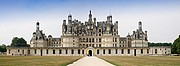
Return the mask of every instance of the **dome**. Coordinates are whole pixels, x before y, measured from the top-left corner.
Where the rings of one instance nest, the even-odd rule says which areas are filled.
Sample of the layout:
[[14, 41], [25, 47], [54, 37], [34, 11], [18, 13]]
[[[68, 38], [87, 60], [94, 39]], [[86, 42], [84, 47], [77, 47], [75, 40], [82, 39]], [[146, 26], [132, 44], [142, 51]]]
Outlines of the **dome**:
[[52, 37], [50, 34], [48, 37]]

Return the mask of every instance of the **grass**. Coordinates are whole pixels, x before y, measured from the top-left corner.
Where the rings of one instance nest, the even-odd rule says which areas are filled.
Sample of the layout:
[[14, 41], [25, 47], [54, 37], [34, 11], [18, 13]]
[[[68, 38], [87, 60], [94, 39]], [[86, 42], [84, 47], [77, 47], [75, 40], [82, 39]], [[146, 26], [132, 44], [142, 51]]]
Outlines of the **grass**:
[[102, 56], [98, 58], [101, 58], [117, 66], [180, 66], [180, 56]]
[[81, 58], [79, 55], [79, 57], [77, 56], [0, 56], [0, 66], [65, 66]]

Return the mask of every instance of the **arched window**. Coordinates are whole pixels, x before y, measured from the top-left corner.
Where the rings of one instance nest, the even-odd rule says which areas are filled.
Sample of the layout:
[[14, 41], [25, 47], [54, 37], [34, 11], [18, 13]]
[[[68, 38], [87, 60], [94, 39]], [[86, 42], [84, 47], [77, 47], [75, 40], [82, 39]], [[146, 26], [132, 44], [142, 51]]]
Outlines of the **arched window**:
[[53, 54], [55, 54], [55, 49], [53, 49]]
[[99, 48], [97, 51], [97, 54], [99, 54]]
[[103, 54], [105, 54], [105, 49], [103, 49]]
[[78, 49], [78, 54], [80, 54], [80, 49]]
[[72, 48], [71, 53], [72, 54], [74, 54], [74, 50]]
[[109, 54], [111, 54], [111, 49], [109, 49]]
[[61, 54], [62, 53], [60, 48], [59, 50], [59, 54]]

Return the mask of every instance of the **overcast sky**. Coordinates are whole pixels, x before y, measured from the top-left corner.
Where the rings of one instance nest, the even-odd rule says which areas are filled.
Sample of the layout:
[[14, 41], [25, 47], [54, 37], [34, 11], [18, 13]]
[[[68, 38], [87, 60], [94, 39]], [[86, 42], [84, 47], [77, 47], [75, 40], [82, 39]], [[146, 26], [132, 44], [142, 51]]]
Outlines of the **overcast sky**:
[[13, 37], [22, 37], [29, 43], [30, 40], [32, 36], [32, 34], [35, 30], [35, 26], [38, 19], [40, 23], [40, 30], [41, 28], [46, 35], [46, 36], [51, 35], [56, 38], [61, 36], [62, 23], [64, 19], [67, 19], [68, 13], [72, 14], [73, 18], [73, 19], [77, 19], [82, 22], [87, 21], [88, 19], [89, 10], [92, 10], [93, 17], [97, 18], [97, 21], [105, 21], [108, 15], [112, 15], [113, 17], [113, 22], [118, 21], [119, 27], [118, 26], [119, 34], [122, 38], [123, 37], [127, 36], [128, 33], [132, 34], [132, 32], [138, 28], [138, 22], [141, 21], [143, 25], [143, 30], [148, 32], [148, 38], [149, 42], [172, 42], [177, 38], [180, 33], [180, 0], [0, 0], [0, 44], [3, 44], [10, 45], [11, 41]]

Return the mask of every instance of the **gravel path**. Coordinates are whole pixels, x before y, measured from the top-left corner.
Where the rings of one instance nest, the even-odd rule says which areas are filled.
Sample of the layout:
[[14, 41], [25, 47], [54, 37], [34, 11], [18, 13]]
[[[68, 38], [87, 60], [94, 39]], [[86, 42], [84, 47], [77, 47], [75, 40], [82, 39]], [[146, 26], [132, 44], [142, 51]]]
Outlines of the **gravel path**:
[[91, 57], [85, 56], [87, 57], [84, 57], [80, 59], [72, 64], [67, 65], [70, 66], [116, 66], [114, 65], [113, 65], [99, 58], [95, 57], [96, 56]]

